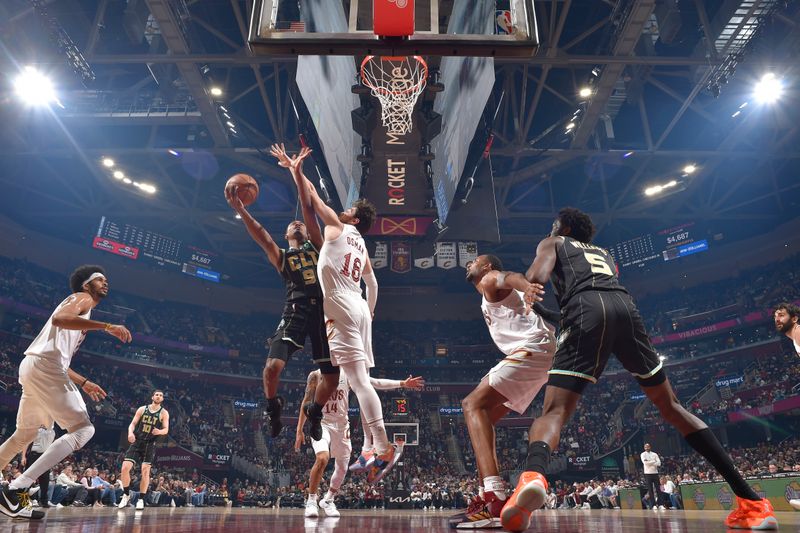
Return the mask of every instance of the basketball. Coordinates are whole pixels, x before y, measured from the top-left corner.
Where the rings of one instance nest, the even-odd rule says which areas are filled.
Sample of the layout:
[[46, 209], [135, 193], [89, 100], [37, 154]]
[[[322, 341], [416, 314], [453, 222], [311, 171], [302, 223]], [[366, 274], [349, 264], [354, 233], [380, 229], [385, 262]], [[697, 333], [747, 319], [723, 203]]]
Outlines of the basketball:
[[226, 191], [233, 187], [237, 187], [237, 196], [242, 202], [244, 206], [249, 206], [257, 199], [259, 192], [259, 187], [257, 181], [250, 175], [240, 173], [234, 175], [226, 182], [225, 189]]

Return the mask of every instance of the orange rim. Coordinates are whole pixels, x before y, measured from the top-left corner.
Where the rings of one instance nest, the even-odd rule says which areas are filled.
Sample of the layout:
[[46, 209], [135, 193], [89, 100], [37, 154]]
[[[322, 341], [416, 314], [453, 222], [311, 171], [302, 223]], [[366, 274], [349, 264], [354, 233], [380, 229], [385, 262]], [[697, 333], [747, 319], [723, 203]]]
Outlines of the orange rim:
[[[407, 89], [400, 91], [390, 91], [382, 87], [376, 87], [368, 80], [365, 74], [365, 69], [368, 63], [375, 60], [376, 56], [372, 55], [368, 55], [363, 60], [360, 68], [361, 78], [364, 84], [371, 89], [386, 94], [403, 94], [415, 91], [427, 80], [428, 74], [428, 69], [427, 62], [420, 56], [412, 56], [421, 66], [423, 74], [418, 83]], [[380, 56], [379, 61], [401, 61], [410, 56]]]

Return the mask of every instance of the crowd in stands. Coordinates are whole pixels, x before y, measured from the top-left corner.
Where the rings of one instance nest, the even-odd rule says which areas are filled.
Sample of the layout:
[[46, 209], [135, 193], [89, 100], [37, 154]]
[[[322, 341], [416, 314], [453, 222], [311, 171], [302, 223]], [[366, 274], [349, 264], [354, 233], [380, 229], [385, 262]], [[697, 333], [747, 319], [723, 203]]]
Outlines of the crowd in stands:
[[[107, 313], [137, 332], [174, 341], [237, 350], [239, 358], [193, 353], [135, 342], [127, 347], [102, 334], [90, 334], [81, 349], [92, 358], [76, 355], [73, 367], [104, 387], [109, 397], [101, 403], [87, 402], [93, 416], [130, 418], [137, 407], [147, 402], [154, 387], [163, 388], [173, 420], [169, 438], [179, 445], [204, 453], [229, 453], [263, 469], [289, 473], [289, 483], [279, 487], [255, 481], [238, 472], [233, 482], [210, 483], [191, 472], [154, 472], [151, 505], [210, 505], [300, 506], [313, 457], [310, 447], [293, 451], [293, 427], [287, 427], [280, 439], [255, 438], [265, 433], [263, 410], [236, 410], [231, 402], [236, 398], [262, 399], [260, 381], [251, 379], [247, 385], [223, 385], [207, 376], [214, 372], [261, 379], [265, 342], [278, 318], [242, 317], [182, 304], [149, 301], [115, 292]], [[769, 404], [797, 393], [794, 386], [800, 383], [800, 367], [791, 356], [776, 354], [766, 357], [716, 357], [696, 362], [699, 357], [777, 337], [769, 322], [753, 326], [659, 349], [667, 359], [670, 379], [682, 400], [689, 401], [717, 376], [742, 375], [745, 379], [728, 395], [703, 403], [694, 399], [689, 407], [701, 417], [718, 416], [721, 424], [730, 411]], [[462, 419], [442, 416], [438, 425], [430, 423], [439, 405], [459, 406], [461, 397], [403, 391], [418, 410], [404, 421], [420, 423], [420, 445], [406, 447], [405, 465], [394, 484], [402, 483], [417, 508], [461, 508], [477, 491], [474, 457]], [[429, 383], [440, 381], [476, 383], [497, 358], [483, 322], [442, 321], [434, 323], [383, 321], [374, 326], [374, 345], [392, 348], [385, 365], [375, 369], [374, 377], [404, 378], [409, 372], [423, 375]], [[641, 310], [657, 334], [725, 316], [767, 308], [779, 300], [800, 300], [794, 277], [800, 255], [770, 267], [740, 274], [735, 283], [727, 281], [641, 300]], [[575, 416], [564, 429], [558, 456], [595, 455], [614, 449], [639, 428], [666, 429], [653, 408], [635, 412], [642, 399], [637, 386], [612, 359], [607, 377], [588, 389]], [[113, 504], [120, 494], [115, 476], [121, 458], [119, 450], [104, 452], [91, 447], [76, 454], [53, 471], [53, 485], [69, 487], [48, 497], [53, 504], [92, 505]], [[0, 258], [0, 297], [49, 311], [66, 295], [65, 281], [58, 275], [25, 262]], [[0, 394], [19, 396], [16, 372], [23, 351], [45, 318], [10, 310], [0, 315]], [[800, 447], [795, 440], [788, 446], [734, 450], [734, 460], [748, 476], [800, 470]], [[599, 480], [582, 485], [555, 485], [555, 505], [579, 508], [598, 505], [614, 507], [614, 490], [627, 485]], [[500, 469], [507, 474], [519, 468], [526, 453], [526, 427], [500, 427], [497, 432]], [[360, 478], [350, 478], [343, 486], [336, 504], [343, 508], [383, 506], [388, 486], [371, 487]], [[664, 474], [681, 481], [714, 479], [714, 471], [697, 456], [666, 457]], [[131, 369], [110, 356], [122, 358], [129, 364], [153, 364], [192, 370], [191, 377], [178, 378], [160, 373], [157, 366], [131, 376]], [[308, 353], [297, 353], [281, 378], [304, 382], [311, 365]], [[299, 411], [303, 386], [284, 387], [285, 416], [292, 417]], [[358, 416], [351, 418], [355, 454], [361, 445]], [[0, 430], [3, 438], [13, 432], [13, 418], [4, 416]], [[525, 415], [534, 418], [542, 410], [539, 396]], [[94, 477], [118, 488], [92, 490]], [[447, 358], [435, 358], [436, 344], [447, 345]], [[425, 364], [410, 366], [408, 354], [416, 354]], [[3, 472], [6, 479], [19, 473], [19, 464]], [[391, 395], [383, 395], [384, 410], [388, 412]], [[619, 424], [619, 412], [625, 412], [625, 424]], [[630, 481], [639, 481], [635, 471]]]

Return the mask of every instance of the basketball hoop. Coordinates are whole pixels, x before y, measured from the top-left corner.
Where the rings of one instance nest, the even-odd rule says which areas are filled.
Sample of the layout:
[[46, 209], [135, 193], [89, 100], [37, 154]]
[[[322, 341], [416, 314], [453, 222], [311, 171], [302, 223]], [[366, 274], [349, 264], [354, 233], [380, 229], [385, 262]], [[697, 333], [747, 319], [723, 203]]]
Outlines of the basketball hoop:
[[383, 125], [387, 128], [387, 133], [398, 135], [404, 135], [412, 131], [412, 115], [415, 104], [426, 85], [428, 74], [428, 67], [426, 62], [421, 56], [378, 56], [368, 55], [363, 61], [361, 67], [361, 76], [364, 84], [370, 88], [371, 92], [380, 102], [382, 111], [381, 116]]

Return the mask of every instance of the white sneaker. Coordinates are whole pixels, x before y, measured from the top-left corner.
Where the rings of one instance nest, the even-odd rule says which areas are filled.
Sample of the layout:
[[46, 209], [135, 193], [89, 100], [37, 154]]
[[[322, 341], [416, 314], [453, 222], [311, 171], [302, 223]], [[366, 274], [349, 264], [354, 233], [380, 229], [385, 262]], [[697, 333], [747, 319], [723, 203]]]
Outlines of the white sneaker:
[[175, 500], [173, 499], [171, 499], [170, 502], [170, 506], [171, 508], [175, 508], [176, 506]]
[[129, 506], [130, 496], [129, 494], [123, 494], [119, 503], [118, 506], [119, 509], [123, 509]]
[[319, 515], [319, 508], [317, 502], [313, 500], [307, 500], [305, 507], [304, 513], [304, 517], [309, 518], [317, 518]]
[[140, 497], [137, 501], [135, 508], [137, 510], [142, 510], [145, 508], [144, 499]]
[[335, 505], [334, 500], [322, 499], [319, 503], [319, 507], [325, 512], [326, 517], [340, 517], [340, 513]]
[[665, 506], [661, 505], [657, 508], [660, 510], [666, 510]]
[[792, 506], [795, 510], [799, 510], [800, 512], [800, 499], [792, 499], [788, 501], [791, 507]]
[[58, 503], [55, 507], [58, 509], [62, 509], [64, 506], [60, 503]]
[[591, 509], [590, 503], [586, 502], [582, 505], [582, 509]]

